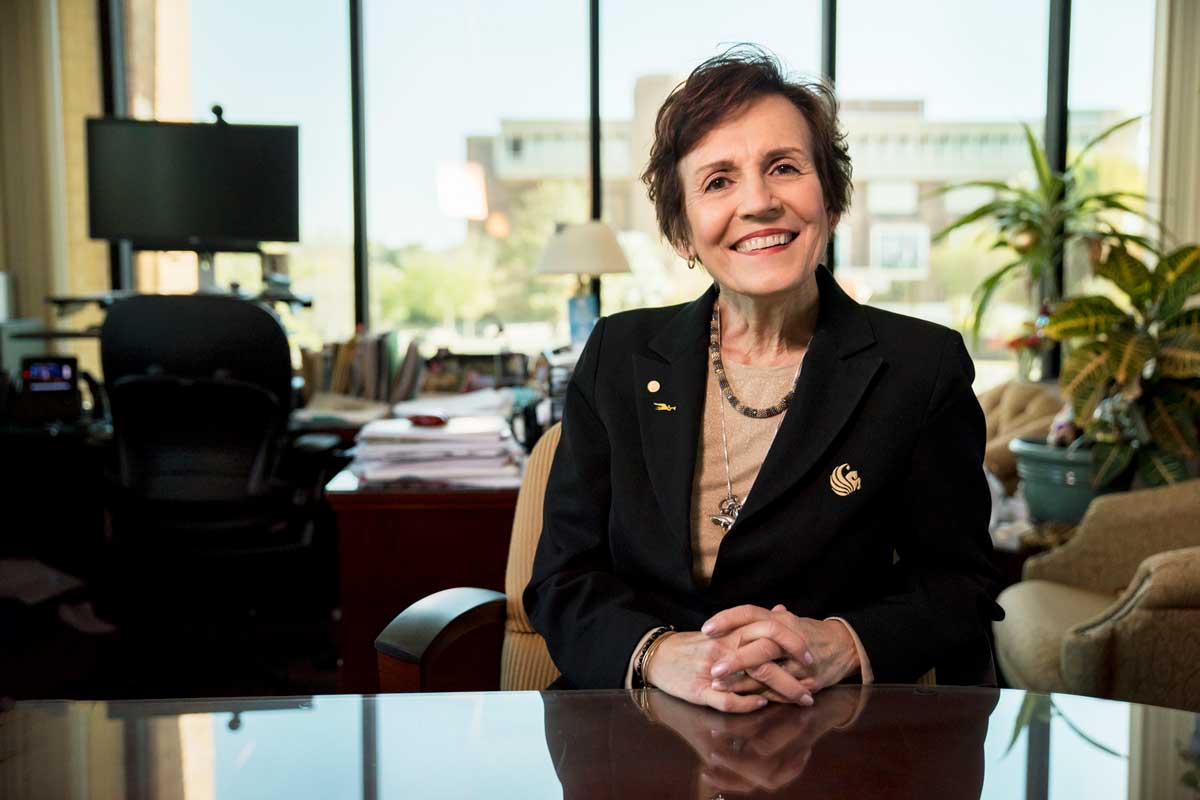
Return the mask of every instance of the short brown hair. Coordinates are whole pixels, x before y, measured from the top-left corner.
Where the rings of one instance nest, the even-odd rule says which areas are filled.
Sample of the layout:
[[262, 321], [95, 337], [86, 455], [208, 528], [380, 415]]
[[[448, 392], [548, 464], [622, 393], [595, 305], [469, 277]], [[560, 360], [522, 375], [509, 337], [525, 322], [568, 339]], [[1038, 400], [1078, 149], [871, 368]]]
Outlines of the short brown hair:
[[708, 133], [732, 115], [763, 96], [780, 95], [792, 102], [807, 122], [811, 136], [812, 158], [829, 214], [840, 217], [849, 207], [852, 188], [852, 170], [845, 137], [837, 118], [837, 101], [831, 86], [824, 82], [789, 79], [777, 58], [754, 45], [737, 45], [697, 66], [686, 80], [674, 89], [658, 111], [649, 162], [641, 177], [655, 206], [660, 231], [674, 248], [690, 244], [690, 230], [685, 213], [683, 185], [678, 172], [679, 163]]

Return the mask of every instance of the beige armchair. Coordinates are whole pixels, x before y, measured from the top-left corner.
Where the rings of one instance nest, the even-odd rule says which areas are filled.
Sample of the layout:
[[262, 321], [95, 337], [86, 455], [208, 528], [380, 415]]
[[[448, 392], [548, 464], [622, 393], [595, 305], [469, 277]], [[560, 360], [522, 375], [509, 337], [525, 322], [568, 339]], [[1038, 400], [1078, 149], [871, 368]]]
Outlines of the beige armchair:
[[1094, 499], [1070, 542], [1025, 563], [1023, 581], [1005, 590], [998, 598], [1008, 617], [993, 624], [998, 665], [1012, 686], [1045, 692], [1068, 692], [1200, 711], [1200, 479], [1165, 487], [1105, 495]]
[[1062, 405], [1057, 385], [1034, 383], [1013, 380], [982, 393], [978, 398], [986, 419], [986, 441], [984, 462], [990, 472], [1002, 482], [1009, 496], [1015, 492], [1018, 482], [1015, 456], [1009, 449], [1009, 444], [1014, 438], [1025, 437], [1044, 438], [1048, 433], [1054, 417]]

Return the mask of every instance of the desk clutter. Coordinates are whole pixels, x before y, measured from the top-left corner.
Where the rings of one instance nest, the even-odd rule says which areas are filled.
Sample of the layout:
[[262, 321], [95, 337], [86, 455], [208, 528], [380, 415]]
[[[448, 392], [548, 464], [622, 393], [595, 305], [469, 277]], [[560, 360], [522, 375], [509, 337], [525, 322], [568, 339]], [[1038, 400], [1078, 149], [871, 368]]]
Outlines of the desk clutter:
[[417, 391], [422, 365], [416, 341], [411, 342], [403, 354], [399, 350], [396, 331], [377, 334], [359, 333], [347, 342], [328, 343], [319, 351], [301, 349], [301, 373], [304, 380], [306, 398], [310, 399], [319, 393], [353, 397], [374, 402], [396, 402], [411, 398]]
[[566, 390], [578, 353], [571, 351], [541, 354], [532, 364], [528, 356], [519, 353], [455, 354], [443, 349], [428, 359], [422, 357], [414, 340], [402, 357], [398, 356], [396, 332], [366, 335], [361, 333], [348, 342], [326, 346], [321, 352], [302, 353], [308, 404], [293, 415], [310, 423], [341, 421], [363, 426], [358, 434], [350, 473], [364, 483], [428, 482], [467, 488], [514, 488], [519, 485], [521, 460], [544, 430], [560, 418]]
[[351, 396], [374, 402], [396, 403], [411, 400], [421, 393], [463, 393], [482, 389], [519, 386], [528, 380], [529, 358], [522, 353], [474, 354], [452, 353], [443, 348], [426, 360], [419, 352], [419, 340], [413, 339], [401, 353], [396, 330], [373, 334], [359, 333], [347, 342], [326, 344], [320, 351], [301, 350], [302, 372], [308, 397], [321, 393]]
[[398, 418], [373, 421], [364, 426], [358, 435], [355, 456], [350, 468], [359, 478], [371, 483], [383, 483], [409, 480], [432, 481], [479, 488], [514, 488], [519, 485], [521, 450], [512, 438], [506, 420], [498, 415], [453, 417], [441, 424], [424, 426], [412, 420], [443, 422], [441, 417], [414, 414], [411, 418]]

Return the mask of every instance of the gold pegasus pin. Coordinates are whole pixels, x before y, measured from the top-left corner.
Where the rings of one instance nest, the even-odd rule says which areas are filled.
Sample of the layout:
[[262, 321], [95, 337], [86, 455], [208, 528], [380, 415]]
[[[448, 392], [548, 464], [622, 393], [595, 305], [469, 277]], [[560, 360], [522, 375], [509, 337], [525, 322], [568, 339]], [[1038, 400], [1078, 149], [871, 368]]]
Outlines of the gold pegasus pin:
[[830, 485], [833, 492], [838, 496], [845, 497], [861, 488], [861, 480], [859, 474], [856, 470], [850, 470], [849, 463], [844, 463], [834, 469], [830, 476]]
[[677, 411], [677, 406], [664, 403], [660, 402], [654, 402], [654, 409], [657, 411]]

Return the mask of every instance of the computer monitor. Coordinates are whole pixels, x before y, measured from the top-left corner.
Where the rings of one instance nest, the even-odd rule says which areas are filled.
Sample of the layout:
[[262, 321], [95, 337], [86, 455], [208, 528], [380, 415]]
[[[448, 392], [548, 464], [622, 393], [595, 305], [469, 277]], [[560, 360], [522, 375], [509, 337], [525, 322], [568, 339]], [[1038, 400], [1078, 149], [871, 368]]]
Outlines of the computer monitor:
[[91, 238], [129, 241], [136, 250], [192, 250], [200, 252], [255, 251], [262, 241], [294, 242], [299, 240], [298, 155], [298, 126], [150, 122], [124, 119], [87, 119], [89, 221]]

